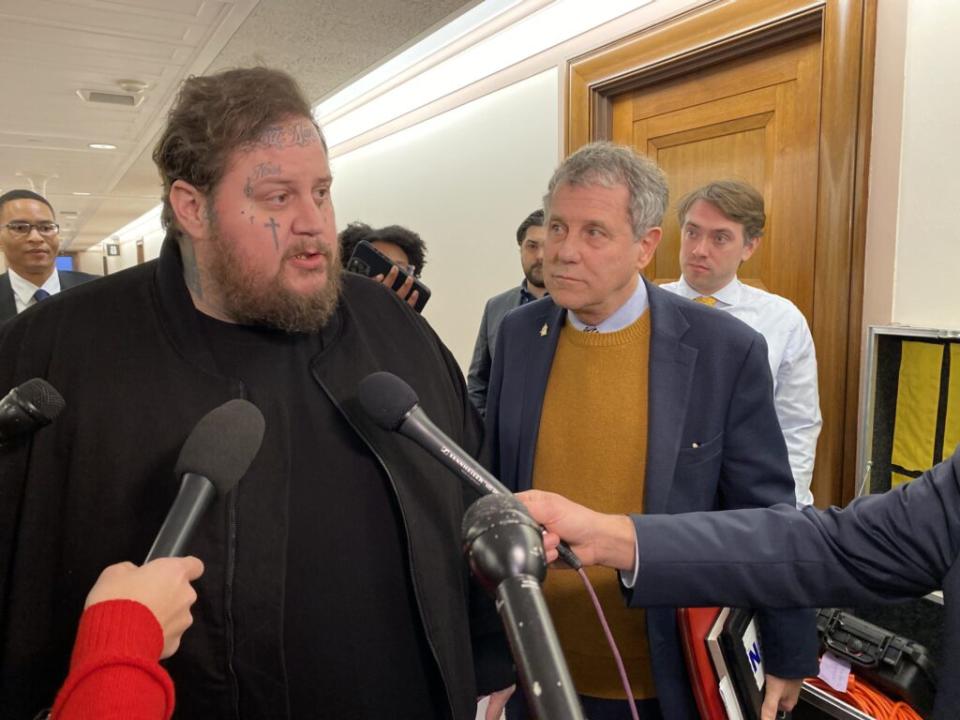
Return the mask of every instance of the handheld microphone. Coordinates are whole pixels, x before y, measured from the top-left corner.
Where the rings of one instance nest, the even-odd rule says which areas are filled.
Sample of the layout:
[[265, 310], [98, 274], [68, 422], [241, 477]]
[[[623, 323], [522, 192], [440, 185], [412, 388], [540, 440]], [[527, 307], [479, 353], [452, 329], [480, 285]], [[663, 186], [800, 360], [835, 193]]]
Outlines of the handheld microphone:
[[51, 423], [65, 407], [65, 403], [59, 392], [46, 380], [39, 378], [33, 378], [12, 389], [0, 402], [0, 448], [15, 438], [30, 434]]
[[547, 607], [542, 593], [541, 584], [546, 574], [546, 563], [540, 528], [519, 501], [509, 494], [494, 494], [481, 497], [467, 509], [462, 522], [463, 547], [474, 576], [494, 596], [532, 713], [537, 720], [583, 720], [584, 716]]
[[[479, 463], [471, 457], [431, 421], [427, 415], [419, 406], [419, 400], [414, 390], [404, 381], [392, 373], [381, 371], [370, 374], [361, 381], [358, 387], [358, 399], [365, 412], [380, 428], [402, 434], [415, 442], [484, 495], [499, 494], [512, 496], [511, 492]], [[579, 570], [583, 564], [566, 543], [561, 542], [558, 548], [559, 555], [572, 569]]]
[[264, 419], [258, 408], [246, 400], [233, 399], [209, 412], [199, 421], [183, 445], [175, 467], [175, 475], [182, 478], [181, 487], [144, 562], [163, 557], [178, 557], [183, 555], [183, 549], [193, 532], [199, 519], [217, 496], [222, 496], [229, 492], [246, 472], [260, 448], [264, 431]]

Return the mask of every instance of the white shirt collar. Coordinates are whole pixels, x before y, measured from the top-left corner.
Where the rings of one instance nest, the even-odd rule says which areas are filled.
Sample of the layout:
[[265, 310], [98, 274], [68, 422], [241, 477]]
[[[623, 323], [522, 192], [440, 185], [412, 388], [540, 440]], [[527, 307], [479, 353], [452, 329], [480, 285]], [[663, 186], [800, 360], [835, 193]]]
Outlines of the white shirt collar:
[[[631, 325], [648, 309], [648, 299], [645, 284], [642, 279], [638, 277], [637, 287], [627, 301], [610, 316], [596, 326], [598, 332], [605, 333], [619, 331]], [[567, 320], [576, 330], [583, 331], [588, 325], [580, 320], [573, 311], [567, 311]]]
[[[735, 306], [739, 304], [740, 300], [740, 292], [742, 285], [737, 277], [735, 276], [726, 286], [709, 296], [714, 298], [725, 306]], [[694, 299], [703, 295], [687, 283], [682, 275], [677, 284], [676, 289], [680, 295], [689, 299]]]
[[39, 289], [45, 289], [51, 296], [59, 293], [61, 289], [58, 271], [54, 269], [50, 276], [42, 286], [38, 286], [16, 273], [12, 268], [8, 268], [8, 274], [12, 288], [16, 298], [18, 313], [37, 302], [33, 298], [34, 293]]

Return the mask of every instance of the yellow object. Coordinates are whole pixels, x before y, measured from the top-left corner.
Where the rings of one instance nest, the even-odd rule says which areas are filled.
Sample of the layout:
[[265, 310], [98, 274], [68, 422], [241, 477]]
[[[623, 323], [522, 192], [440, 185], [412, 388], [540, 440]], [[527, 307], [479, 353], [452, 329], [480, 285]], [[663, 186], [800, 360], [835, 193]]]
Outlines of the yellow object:
[[699, 296], [693, 299], [698, 303], [713, 307], [717, 304], [717, 299], [711, 296]]
[[[940, 344], [910, 341], [902, 342], [891, 464], [909, 472], [921, 472], [935, 464], [933, 446], [936, 435], [937, 416], [941, 389], [941, 377], [944, 346]], [[894, 472], [890, 482], [894, 488], [911, 478]]]
[[[650, 330], [649, 312], [628, 327], [614, 333], [584, 333], [567, 324], [562, 328], [546, 389], [534, 461], [533, 487], [556, 492], [603, 512], [642, 512], [647, 448], [648, 389]], [[588, 696], [617, 699], [625, 697], [612, 656], [593, 608], [578, 576], [573, 572], [549, 572], [544, 591], [577, 691]], [[591, 567], [587, 572], [603, 606], [626, 665], [633, 692], [637, 698], [655, 697], [646, 632], [645, 612], [625, 607], [615, 570]]]
[[950, 371], [947, 390], [947, 410], [945, 419], [943, 448], [942, 453], [942, 460], [947, 460], [960, 442], [960, 343], [951, 343], [949, 347], [950, 351]]

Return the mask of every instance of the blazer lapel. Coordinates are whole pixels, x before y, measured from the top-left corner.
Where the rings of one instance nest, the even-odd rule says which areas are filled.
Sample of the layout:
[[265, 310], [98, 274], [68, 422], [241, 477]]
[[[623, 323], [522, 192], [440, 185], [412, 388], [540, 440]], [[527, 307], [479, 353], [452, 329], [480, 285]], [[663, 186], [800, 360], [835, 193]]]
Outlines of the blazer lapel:
[[697, 349], [679, 342], [690, 325], [664, 291], [652, 285], [644, 279], [647, 287], [651, 317], [651, 330], [648, 395], [649, 400], [648, 423], [648, 443], [644, 500], [644, 513], [665, 513], [675, 473], [675, 468], [689, 402], [697, 353]]
[[525, 358], [524, 374], [520, 401], [521, 409], [520, 430], [521, 436], [518, 448], [518, 491], [532, 488], [532, 475], [535, 451], [546, 388], [561, 329], [565, 320], [565, 310], [551, 302], [545, 304], [544, 312], [537, 314], [530, 327], [532, 333]]
[[16, 304], [8, 273], [2, 273], [0, 276], [0, 323], [17, 316]]

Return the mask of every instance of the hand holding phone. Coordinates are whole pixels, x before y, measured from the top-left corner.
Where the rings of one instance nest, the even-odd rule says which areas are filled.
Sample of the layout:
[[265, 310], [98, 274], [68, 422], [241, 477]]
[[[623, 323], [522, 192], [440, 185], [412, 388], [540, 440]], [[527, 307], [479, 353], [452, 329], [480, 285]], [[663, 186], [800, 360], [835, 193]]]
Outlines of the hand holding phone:
[[364, 240], [358, 243], [347, 264], [347, 270], [370, 277], [389, 287], [415, 310], [421, 313], [430, 295], [430, 289], [411, 274], [402, 269], [368, 242]]
[[[415, 277], [411, 275], [407, 274], [406, 280], [403, 281], [401, 285], [394, 290], [400, 298], [413, 308], [416, 309], [420, 294], [418, 289], [415, 286]], [[399, 266], [395, 265], [386, 275], [376, 275], [373, 279], [385, 285], [390, 288], [394, 288], [397, 281], [400, 276], [401, 271]]]

